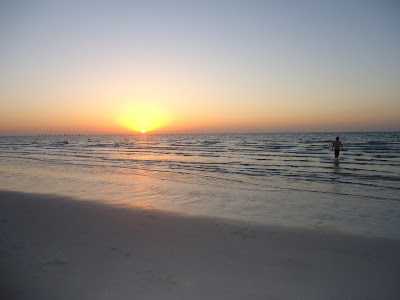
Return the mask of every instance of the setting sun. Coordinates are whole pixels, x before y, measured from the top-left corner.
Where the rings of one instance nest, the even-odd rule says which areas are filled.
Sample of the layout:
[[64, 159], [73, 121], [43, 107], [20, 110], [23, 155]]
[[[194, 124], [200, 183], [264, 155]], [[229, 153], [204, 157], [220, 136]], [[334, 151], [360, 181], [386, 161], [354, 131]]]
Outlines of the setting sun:
[[147, 104], [140, 105], [133, 105], [126, 108], [121, 112], [117, 118], [119, 124], [123, 127], [130, 130], [143, 133], [160, 129], [164, 127], [168, 123], [165, 111], [158, 107], [153, 105]]

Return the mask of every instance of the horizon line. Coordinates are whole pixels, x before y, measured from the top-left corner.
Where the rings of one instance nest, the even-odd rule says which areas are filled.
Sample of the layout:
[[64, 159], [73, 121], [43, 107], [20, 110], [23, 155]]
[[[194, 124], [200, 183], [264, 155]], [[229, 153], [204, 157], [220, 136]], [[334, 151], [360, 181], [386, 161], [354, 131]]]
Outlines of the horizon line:
[[235, 134], [289, 134], [312, 133], [395, 133], [400, 132], [400, 130], [371, 130], [361, 131], [363, 130], [355, 131], [335, 131], [331, 130], [323, 131], [313, 131], [280, 131], [246, 132], [175, 132], [171, 133], [159, 132], [151, 132], [151, 131], [143, 133], [142, 132], [122, 133], [107, 133], [103, 134], [99, 133], [70, 133], [40, 134], [29, 134], [7, 135], [0, 135], [0, 137], [23, 137], [58, 136], [62, 137], [67, 136], [114, 136], [147, 135], [204, 135], [212, 135]]

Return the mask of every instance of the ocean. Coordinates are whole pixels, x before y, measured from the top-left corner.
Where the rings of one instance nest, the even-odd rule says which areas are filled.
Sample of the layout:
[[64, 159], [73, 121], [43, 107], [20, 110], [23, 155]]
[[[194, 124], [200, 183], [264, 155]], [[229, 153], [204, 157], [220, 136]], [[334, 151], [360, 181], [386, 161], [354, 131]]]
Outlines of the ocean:
[[[204, 134], [160, 135], [150, 134], [90, 136], [48, 136], [0, 137], [0, 189], [33, 193], [56, 194], [82, 199], [105, 202], [111, 205], [152, 208], [182, 213], [225, 217], [257, 223], [312, 228], [330, 229], [400, 239], [400, 132], [378, 132], [373, 133], [276, 133], [254, 134]], [[331, 145], [337, 134], [345, 147], [337, 161], [334, 157]]]

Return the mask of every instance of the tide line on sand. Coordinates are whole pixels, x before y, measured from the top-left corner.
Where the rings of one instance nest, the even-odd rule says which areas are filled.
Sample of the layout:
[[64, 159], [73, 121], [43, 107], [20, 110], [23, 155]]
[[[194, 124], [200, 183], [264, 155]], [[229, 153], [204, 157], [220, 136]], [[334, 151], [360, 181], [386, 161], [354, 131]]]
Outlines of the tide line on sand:
[[396, 240], [316, 230], [291, 229], [274, 226], [262, 226], [218, 218], [187, 216], [159, 211], [116, 207], [87, 201], [79, 201], [63, 197], [0, 191], [0, 294], [2, 299], [267, 299], [399, 299], [400, 241]]

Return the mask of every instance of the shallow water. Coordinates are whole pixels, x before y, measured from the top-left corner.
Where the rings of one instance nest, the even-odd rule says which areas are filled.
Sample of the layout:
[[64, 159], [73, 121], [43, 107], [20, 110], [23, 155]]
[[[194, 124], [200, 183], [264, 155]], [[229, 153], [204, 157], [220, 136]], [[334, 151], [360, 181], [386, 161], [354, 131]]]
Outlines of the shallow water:
[[189, 213], [222, 216], [257, 222], [296, 226], [333, 228], [396, 238], [400, 238], [400, 133], [340, 133], [345, 150], [341, 152], [339, 160], [335, 160], [330, 145], [337, 134], [325, 133], [165, 135], [146, 134], [127, 136], [62, 136], [0, 137], [0, 189], [28, 192], [53, 193], [87, 199], [95, 199], [121, 205], [151, 207]]

